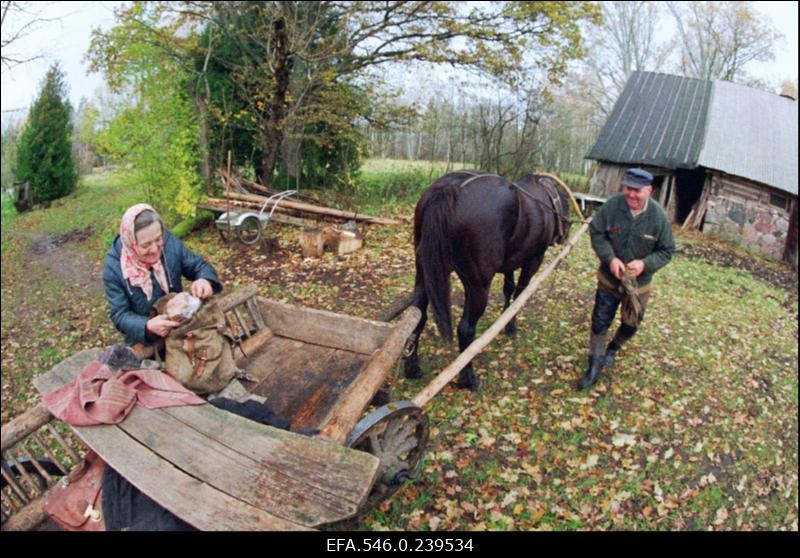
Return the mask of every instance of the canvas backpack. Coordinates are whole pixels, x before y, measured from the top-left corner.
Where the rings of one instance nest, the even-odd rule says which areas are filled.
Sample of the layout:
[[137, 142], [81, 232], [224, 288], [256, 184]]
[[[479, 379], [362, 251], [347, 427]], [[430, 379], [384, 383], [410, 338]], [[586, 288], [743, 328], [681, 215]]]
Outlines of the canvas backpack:
[[[234, 377], [238, 370], [234, 362], [224, 314], [214, 298], [202, 304], [192, 318], [180, 326], [172, 330], [165, 340], [165, 348], [164, 369], [180, 381], [184, 386], [198, 394], [216, 393], [225, 388]], [[177, 293], [171, 293], [156, 301], [154, 308], [162, 315], [167, 303]]]

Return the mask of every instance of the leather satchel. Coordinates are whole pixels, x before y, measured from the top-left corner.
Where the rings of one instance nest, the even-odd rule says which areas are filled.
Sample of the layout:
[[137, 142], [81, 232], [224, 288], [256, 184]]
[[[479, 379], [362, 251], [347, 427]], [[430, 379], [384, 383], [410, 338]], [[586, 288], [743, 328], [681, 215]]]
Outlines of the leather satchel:
[[102, 531], [106, 529], [102, 514], [102, 500], [101, 496], [103, 472], [106, 464], [95, 452], [90, 451], [81, 463], [67, 476], [57, 483], [49, 495], [45, 503], [45, 510], [51, 519], [63, 528], [70, 531]]

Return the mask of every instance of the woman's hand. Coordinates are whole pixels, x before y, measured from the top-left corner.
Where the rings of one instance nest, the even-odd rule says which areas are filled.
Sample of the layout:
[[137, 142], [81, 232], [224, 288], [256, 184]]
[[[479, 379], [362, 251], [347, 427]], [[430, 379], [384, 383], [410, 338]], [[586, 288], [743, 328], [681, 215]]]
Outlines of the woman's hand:
[[213, 289], [210, 282], [206, 279], [202, 278], [193, 282], [190, 286], [190, 291], [192, 295], [202, 300], [210, 298], [213, 294]]
[[170, 319], [163, 315], [159, 315], [149, 319], [146, 325], [146, 329], [156, 336], [165, 337], [169, 334], [172, 329], [181, 325], [181, 323]]

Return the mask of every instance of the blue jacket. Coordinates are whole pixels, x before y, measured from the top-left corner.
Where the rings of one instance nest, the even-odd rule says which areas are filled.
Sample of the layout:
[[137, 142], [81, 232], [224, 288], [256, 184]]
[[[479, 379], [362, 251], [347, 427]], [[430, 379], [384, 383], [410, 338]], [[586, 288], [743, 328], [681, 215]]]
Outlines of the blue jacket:
[[[123, 278], [120, 261], [121, 249], [121, 239], [117, 236], [108, 251], [105, 260], [103, 272], [103, 279], [112, 322], [124, 335], [127, 346], [137, 343], [151, 343], [158, 338], [145, 330], [146, 323], [150, 317], [150, 310], [154, 303], [165, 294], [152, 273], [153, 290], [152, 297], [149, 301], [140, 287], [133, 287], [127, 279]], [[210, 281], [215, 294], [222, 290], [222, 286], [213, 268], [199, 256], [188, 250], [181, 240], [173, 235], [165, 228], [163, 233], [164, 239], [161, 261], [164, 266], [170, 292], [182, 292], [181, 276], [185, 277], [191, 281], [204, 278]]]

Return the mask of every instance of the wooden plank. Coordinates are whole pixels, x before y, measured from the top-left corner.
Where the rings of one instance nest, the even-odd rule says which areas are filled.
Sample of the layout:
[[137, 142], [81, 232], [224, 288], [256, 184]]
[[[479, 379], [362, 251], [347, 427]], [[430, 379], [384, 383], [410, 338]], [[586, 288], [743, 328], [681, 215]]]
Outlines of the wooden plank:
[[363, 368], [366, 357], [352, 352], [333, 349], [329, 349], [332, 353], [331, 357], [325, 364], [326, 369], [318, 377], [311, 393], [302, 400], [297, 400], [293, 413], [292, 422], [294, 428], [313, 428], [321, 430], [325, 428], [332, 409], [342, 399], [342, 394], [353, 381], [357, 379]]
[[[261, 329], [243, 341], [241, 345], [241, 351], [234, 347], [233, 349], [235, 358], [237, 355], [243, 355], [236, 358], [236, 363], [240, 368], [244, 368], [244, 363], [248, 361], [250, 356], [256, 353], [268, 340], [272, 338], [273, 334], [272, 330], [266, 327]], [[241, 354], [243, 350], [244, 355]]]
[[277, 335], [319, 345], [356, 352], [369, 355], [386, 341], [394, 328], [391, 324], [283, 303], [258, 296], [257, 300], [266, 325]]
[[258, 294], [258, 287], [254, 284], [249, 284], [235, 291], [218, 296], [217, 301], [218, 305], [224, 313], [231, 310], [236, 306], [245, 302]]
[[[191, 419], [203, 415], [183, 413], [190, 425], [172, 416], [179, 408], [169, 410], [150, 410], [137, 406], [118, 427], [166, 461], [197, 479], [238, 500], [295, 523], [312, 526], [349, 517], [357, 512], [359, 502], [353, 502], [343, 496], [348, 492], [318, 487], [305, 481], [305, 477], [310, 467], [314, 466], [311, 447], [324, 441], [286, 432], [245, 419], [211, 406], [203, 406], [204, 412], [212, 416], [196, 426]], [[232, 442], [241, 435], [238, 429], [254, 431], [250, 438], [275, 436], [279, 433], [296, 438], [298, 445], [305, 445], [308, 451], [295, 451], [276, 460], [282, 465], [279, 469], [274, 468], [275, 454], [285, 448], [275, 444], [264, 453], [259, 452], [263, 447], [251, 447], [252, 455], [245, 455], [231, 449]], [[336, 450], [357, 453], [342, 447], [327, 445], [323, 465], [329, 465], [331, 472], [347, 460], [337, 459]], [[228, 421], [238, 426], [226, 432], [216, 426]], [[297, 453], [308, 455], [299, 459], [290, 459]], [[348, 470], [333, 476], [340, 477], [353, 471]], [[126, 477], [127, 468], [119, 472]]]
[[[166, 409], [167, 413], [213, 437], [234, 452], [260, 463], [262, 468], [267, 468], [287, 478], [294, 471], [302, 471], [300, 477], [303, 484], [319, 492], [330, 494], [340, 506], [344, 502], [352, 504], [353, 514], [369, 493], [378, 465], [377, 458], [367, 453], [351, 450], [316, 437], [311, 438], [262, 425], [230, 413], [221, 412], [212, 406], [188, 406]], [[294, 499], [293, 506], [312, 496], [307, 492], [293, 496], [283, 496], [284, 499]], [[277, 487], [280, 491], [288, 491], [288, 485], [282, 484]]]
[[159, 504], [188, 523], [201, 530], [307, 530], [307, 526], [278, 517], [254, 506], [249, 505], [182, 471], [146, 447], [131, 438], [118, 426], [103, 425], [90, 427], [73, 427], [83, 440], [93, 449], [113, 468], [135, 486]]
[[263, 329], [266, 327], [257, 304], [251, 297], [250, 299], [246, 300], [245, 305], [252, 319], [255, 323], [258, 329]]
[[[136, 407], [122, 424], [73, 428], [85, 442], [134, 485], [160, 504], [199, 529], [306, 529], [310, 522], [334, 521], [346, 517], [358, 508], [356, 502], [369, 487], [377, 471], [377, 459], [371, 455], [328, 444], [323, 440], [280, 431], [209, 406], [152, 410]], [[79, 352], [34, 381], [40, 391], [49, 391], [71, 380], [100, 350]], [[306, 472], [323, 469], [336, 480], [338, 487], [348, 487], [340, 478], [354, 473], [353, 463], [360, 463], [351, 482], [359, 485], [359, 491], [343, 504], [340, 498], [305, 482]], [[262, 500], [255, 496], [269, 496], [264, 491], [271, 480], [279, 478], [269, 490], [284, 495], [287, 482], [294, 496], [294, 503], [286, 503], [289, 511], [304, 519], [303, 523], [287, 519], [262, 507], [276, 503], [276, 498]], [[266, 449], [247, 441], [250, 453], [246, 459], [223, 444], [237, 443], [240, 430], [247, 433], [245, 440], [277, 438], [282, 444], [269, 448], [269, 455], [251, 455]], [[289, 470], [273, 471], [265, 463], [297, 460], [298, 453], [304, 455], [301, 468], [295, 468], [300, 478], [285, 480]], [[162, 454], [180, 455], [180, 467], [162, 458]], [[220, 490], [217, 484], [244, 492], [233, 494]], [[319, 499], [330, 504], [328, 509], [318, 510]], [[124, 429], [139, 433], [141, 441], [129, 436]], [[191, 424], [198, 416], [205, 417], [198, 425]], [[256, 485], [247, 483], [255, 477]], [[335, 468], [346, 462], [346, 468]], [[242, 474], [237, 477], [231, 475], [237, 471]], [[152, 450], [149, 445], [158, 447], [157, 451]]]
[[[248, 353], [248, 357], [237, 360], [237, 365], [244, 370], [259, 384], [267, 377], [277, 374], [282, 374], [285, 369], [284, 363], [290, 360], [297, 351], [301, 351], [306, 345], [300, 341], [273, 336], [256, 352]], [[286, 376], [284, 381], [291, 382], [291, 376]]]
[[357, 379], [344, 390], [337, 404], [331, 411], [322, 435], [335, 442], [343, 444], [346, 439], [357, 423], [372, 398], [384, 382], [388, 373], [399, 357], [409, 336], [419, 322], [421, 315], [420, 310], [413, 306], [404, 311], [399, 322], [387, 340], [372, 356]]
[[367, 357], [356, 353], [313, 345], [305, 344], [302, 349], [296, 352], [293, 358], [283, 360], [278, 367], [253, 392], [266, 397], [266, 403], [279, 414], [292, 421], [292, 428], [323, 428], [333, 406], [339, 401], [341, 394], [358, 376]]

